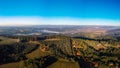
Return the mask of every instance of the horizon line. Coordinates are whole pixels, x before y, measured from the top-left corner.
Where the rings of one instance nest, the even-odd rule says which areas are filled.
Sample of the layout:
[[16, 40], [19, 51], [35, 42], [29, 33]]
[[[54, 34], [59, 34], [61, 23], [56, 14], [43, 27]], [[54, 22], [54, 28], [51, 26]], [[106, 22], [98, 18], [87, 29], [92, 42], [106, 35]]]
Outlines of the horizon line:
[[31, 26], [120, 26], [120, 25], [89, 25], [91, 24], [85, 25], [77, 25], [65, 24], [53, 24], [55, 25], [51, 24], [45, 24], [37, 25], [33, 25], [29, 24], [31, 25], [0, 25], [0, 27], [17, 27], [21, 26], [19, 27], [26, 26], [24, 27]]

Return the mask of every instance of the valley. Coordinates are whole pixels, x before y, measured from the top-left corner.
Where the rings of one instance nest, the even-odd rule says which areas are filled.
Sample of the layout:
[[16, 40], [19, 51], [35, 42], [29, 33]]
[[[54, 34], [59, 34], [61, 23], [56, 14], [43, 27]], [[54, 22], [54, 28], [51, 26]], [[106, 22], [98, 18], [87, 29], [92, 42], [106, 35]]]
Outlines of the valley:
[[[107, 32], [109, 32], [114, 29], [113, 28], [105, 27], [101, 27], [102, 31], [100, 30], [99, 32], [98, 28], [99, 27], [94, 27], [93, 28], [97, 28], [97, 30], [95, 29], [92, 30], [92, 29], [89, 25], [90, 30], [88, 31], [86, 31], [88, 27], [89, 26], [84, 27], [79, 27], [74, 26], [74, 28], [70, 26], [70, 27], [64, 28], [64, 29], [69, 31], [69, 29], [75, 29], [77, 28], [76, 32], [78, 33], [72, 34], [68, 32], [64, 32], [60, 34], [52, 33], [51, 32], [43, 33], [41, 31], [41, 35], [17, 35], [13, 34], [16, 32], [19, 33], [18, 30], [10, 31], [8, 35], [6, 31], [7, 30], [4, 30], [4, 34], [2, 33], [0, 33], [1, 34], [0, 39], [0, 68], [10, 68], [8, 67], [17, 68], [62, 68], [103, 68], [119, 68], [120, 66], [120, 46], [119, 31], [112, 32], [108, 34]], [[33, 28], [28, 27], [24, 27], [25, 28], [24, 30], [28, 29], [25, 33], [30, 33]], [[115, 27], [114, 31], [115, 30], [118, 30], [119, 27]], [[79, 29], [84, 31], [78, 31], [77, 31]], [[101, 36], [99, 33], [103, 33]], [[61, 32], [65, 30], [60, 30]], [[13, 29], [13, 27], [11, 28], [8, 29]], [[33, 32], [36, 31], [35, 29]], [[104, 31], [103, 28], [104, 28], [105, 28]], [[23, 28], [18, 28], [21, 29]], [[105, 31], [108, 30], [109, 30], [109, 31]], [[97, 34], [94, 33], [96, 33], [97, 31]]]

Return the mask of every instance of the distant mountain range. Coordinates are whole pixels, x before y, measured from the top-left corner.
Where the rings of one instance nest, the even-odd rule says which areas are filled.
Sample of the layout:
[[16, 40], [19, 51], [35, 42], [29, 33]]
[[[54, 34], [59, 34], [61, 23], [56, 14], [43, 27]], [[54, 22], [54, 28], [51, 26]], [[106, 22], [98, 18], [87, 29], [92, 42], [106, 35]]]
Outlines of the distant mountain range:
[[98, 26], [92, 25], [94, 26], [90, 25], [92, 26], [86, 25], [81, 26], [77, 25], [38, 25], [36, 26], [15, 26], [11, 27], [13, 26], [0, 27], [0, 35], [42, 35], [57, 34], [62, 34], [71, 36], [80, 35], [84, 35], [88, 34], [86, 35], [91, 35], [93, 34], [94, 36], [105, 35], [115, 35], [119, 36], [120, 34], [120, 27], [118, 26]]

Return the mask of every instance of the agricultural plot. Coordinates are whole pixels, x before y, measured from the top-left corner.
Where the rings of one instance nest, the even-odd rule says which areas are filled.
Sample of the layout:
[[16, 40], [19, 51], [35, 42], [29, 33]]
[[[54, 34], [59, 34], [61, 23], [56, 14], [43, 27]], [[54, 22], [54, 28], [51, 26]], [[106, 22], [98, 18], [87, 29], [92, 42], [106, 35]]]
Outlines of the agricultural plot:
[[5, 44], [3, 45], [7, 44], [11, 44], [19, 41], [18, 39], [14, 39], [1, 36], [0, 37], [0, 41], [1, 39], [0, 44], [0, 45]]

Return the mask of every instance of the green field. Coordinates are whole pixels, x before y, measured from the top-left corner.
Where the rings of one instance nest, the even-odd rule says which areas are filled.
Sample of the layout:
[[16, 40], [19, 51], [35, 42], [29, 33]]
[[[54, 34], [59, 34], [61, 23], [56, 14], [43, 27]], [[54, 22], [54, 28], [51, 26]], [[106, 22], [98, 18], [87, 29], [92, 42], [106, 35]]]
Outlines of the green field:
[[39, 49], [41, 48], [39, 48], [34, 51], [26, 55], [26, 57], [30, 59], [35, 58], [37, 58], [49, 55], [49, 52], [43, 52]]
[[47, 67], [48, 68], [80, 68], [79, 64], [77, 63], [79, 62], [72, 61], [68, 61], [64, 59], [61, 60], [60, 58], [58, 61]]
[[1, 39], [0, 44], [0, 45], [5, 44], [11, 44], [19, 41], [17, 40], [19, 39], [14, 39], [1, 36], [0, 37], [0, 41]]
[[18, 62], [11, 63], [0, 65], [0, 68], [24, 68], [24, 66], [23, 61]]

